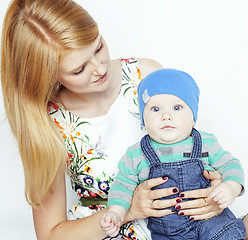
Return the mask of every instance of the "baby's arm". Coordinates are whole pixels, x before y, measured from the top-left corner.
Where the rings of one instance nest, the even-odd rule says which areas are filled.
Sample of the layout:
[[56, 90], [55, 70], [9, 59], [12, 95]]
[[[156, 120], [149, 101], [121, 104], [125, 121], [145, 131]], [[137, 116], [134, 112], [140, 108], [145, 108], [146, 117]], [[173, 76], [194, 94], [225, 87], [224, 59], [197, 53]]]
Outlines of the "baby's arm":
[[220, 208], [226, 208], [232, 204], [236, 197], [238, 197], [242, 189], [242, 185], [234, 181], [230, 180], [227, 181], [222, 183], [217, 186], [209, 196], [209, 197], [207, 198], [212, 199], [218, 203]]
[[127, 212], [125, 208], [121, 206], [117, 205], [113, 205], [109, 207], [108, 212], [103, 215], [100, 221], [100, 224], [102, 228], [106, 233], [107, 235], [111, 237], [115, 237], [119, 233], [119, 229], [120, 227], [123, 223], [124, 218]]

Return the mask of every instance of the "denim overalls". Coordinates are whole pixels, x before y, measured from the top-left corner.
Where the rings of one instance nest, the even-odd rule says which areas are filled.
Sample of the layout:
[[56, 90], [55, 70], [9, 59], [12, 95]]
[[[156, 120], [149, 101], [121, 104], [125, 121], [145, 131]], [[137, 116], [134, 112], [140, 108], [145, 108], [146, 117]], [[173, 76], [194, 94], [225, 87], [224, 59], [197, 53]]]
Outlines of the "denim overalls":
[[[159, 218], [154, 217], [150, 217], [148, 223], [148, 227], [151, 231], [152, 239], [155, 240], [171, 239], [175, 240], [190, 239], [213, 240], [215, 239], [222, 240], [228, 240], [245, 239], [245, 229], [241, 219], [237, 219], [231, 211], [227, 208], [219, 215], [207, 220], [198, 220], [200, 221], [189, 220], [189, 216], [180, 216], [176, 213]], [[206, 188], [210, 186], [210, 181], [204, 178], [203, 173], [204, 167], [201, 159], [202, 155], [202, 141], [200, 133], [195, 129], [193, 127], [191, 135], [192, 135], [194, 142], [192, 152], [190, 156], [190, 159], [177, 161], [178, 162], [161, 163], [157, 155], [151, 145], [148, 134], [144, 136], [141, 141], [141, 148], [150, 165], [149, 178], [154, 178], [166, 176], [169, 180], [167, 182], [154, 188], [155, 189], [174, 187], [178, 187], [180, 192], [197, 189]], [[175, 195], [169, 196], [162, 199], [171, 199], [179, 196], [179, 193]], [[170, 209], [175, 209], [175, 207], [171, 207]]]

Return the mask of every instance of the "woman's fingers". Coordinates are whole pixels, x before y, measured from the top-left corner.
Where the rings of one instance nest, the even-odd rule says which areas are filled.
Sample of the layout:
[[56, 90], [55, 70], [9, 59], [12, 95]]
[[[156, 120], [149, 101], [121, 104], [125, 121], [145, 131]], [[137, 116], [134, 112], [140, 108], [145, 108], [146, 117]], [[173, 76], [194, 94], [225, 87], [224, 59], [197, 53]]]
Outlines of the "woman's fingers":
[[208, 197], [210, 193], [211, 193], [213, 189], [210, 187], [211, 188], [201, 189], [200, 189], [189, 191], [184, 192], [180, 193], [179, 197], [183, 199], [192, 198], [203, 198]]
[[139, 185], [139, 187], [145, 190], [150, 190], [155, 187], [164, 183], [168, 181], [168, 178], [167, 177], [161, 178], [161, 177], [159, 178], [153, 178], [145, 181]]
[[211, 186], [215, 187], [215, 186], [219, 185], [222, 181], [221, 178], [221, 174], [217, 171], [210, 171], [204, 170], [203, 174], [205, 178], [210, 180], [211, 182]]
[[152, 209], [163, 209], [174, 206], [178, 203], [176, 198], [172, 198], [174, 199], [162, 200], [154, 200], [151, 205], [152, 205]]
[[173, 214], [176, 212], [168, 209], [157, 210], [151, 209], [149, 212], [149, 217], [162, 217], [168, 215]]
[[163, 197], [165, 197], [176, 194], [179, 191], [178, 188], [174, 187], [157, 189], [155, 190], [151, 190], [151, 189], [168, 181], [168, 178], [166, 177], [164, 178], [155, 178], [147, 180], [139, 185], [138, 187], [142, 192], [142, 190], [147, 192], [148, 194], [148, 199], [152, 200], [159, 199]]
[[[182, 209], [192, 209], [193, 205], [195, 209], [196, 207], [196, 209], [199, 208], [205, 207], [206, 203], [205, 200], [202, 198], [198, 198], [200, 199], [197, 199], [189, 201], [181, 202], [181, 203], [176, 205], [175, 207], [177, 210]], [[211, 200], [206, 200], [206, 201], [210, 201]]]
[[139, 218], [146, 218], [152, 216], [156, 217], [171, 214], [174, 212], [166, 208], [173, 206], [177, 203], [176, 199], [160, 200], [161, 198], [169, 196], [177, 193], [179, 189], [175, 188], [164, 188], [153, 190], [151, 189], [157, 186], [166, 182], [167, 182], [168, 178], [166, 177], [164, 178], [156, 178], [147, 180], [140, 184], [136, 189], [133, 196], [132, 201], [131, 207], [128, 213], [127, 220], [131, 220]]
[[171, 214], [175, 212], [173, 208], [173, 210], [167, 208], [170, 207], [175, 206], [176, 202], [176, 199], [169, 199], [167, 200], [156, 200], [152, 201], [152, 199], [146, 206], [146, 208], [143, 204], [140, 209], [145, 217], [161, 217], [166, 215]]
[[[208, 212], [209, 210], [213, 209], [214, 210], [219, 210], [219, 206], [214, 200], [206, 198], [200, 198], [198, 199], [191, 200], [187, 201], [184, 201], [176, 205], [175, 208], [178, 209], [186, 210], [189, 209], [193, 211], [201, 211], [205, 212], [206, 208]], [[187, 212], [189, 212], [188, 210]], [[187, 215], [189, 215], [188, 213]]]
[[[186, 201], [176, 205], [175, 207], [178, 211], [178, 214], [181, 215], [185, 215], [190, 217], [190, 219], [195, 220], [207, 219], [215, 216], [220, 214], [223, 210], [224, 209], [220, 209], [218, 204], [214, 201], [210, 199], [204, 198], [200, 198], [194, 200]], [[194, 207], [194, 208], [191, 207], [195, 206]]]
[[158, 189], [150, 191], [149, 196], [149, 198], [153, 200], [158, 199], [169, 196], [173, 195], [177, 193], [178, 193], [178, 188], [174, 187], [170, 188], [166, 188]]
[[213, 209], [212, 206], [208, 206], [206, 207], [195, 209], [183, 210], [178, 212], [179, 215], [185, 215], [189, 216], [190, 219], [195, 220], [199, 220], [208, 219], [220, 214], [223, 210], [224, 209], [216, 208], [218, 209]]
[[221, 182], [221, 175], [219, 172], [215, 171], [210, 171], [204, 170], [203, 174], [205, 178], [211, 180], [211, 187], [202, 189], [198, 189], [190, 191], [188, 191], [180, 193], [179, 197], [184, 198], [203, 198], [208, 197], [211, 193]]

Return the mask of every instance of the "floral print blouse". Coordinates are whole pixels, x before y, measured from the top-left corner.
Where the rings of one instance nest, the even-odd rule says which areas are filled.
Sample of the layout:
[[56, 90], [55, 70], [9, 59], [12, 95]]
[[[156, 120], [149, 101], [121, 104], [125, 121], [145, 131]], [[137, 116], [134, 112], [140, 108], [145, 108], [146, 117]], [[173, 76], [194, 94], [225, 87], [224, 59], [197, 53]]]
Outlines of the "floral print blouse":
[[78, 196], [83, 198], [86, 197], [101, 198], [106, 199], [108, 194], [109, 189], [114, 177], [117, 172], [117, 167], [119, 160], [125, 152], [128, 146], [138, 141], [145, 133], [145, 131], [142, 126], [138, 107], [137, 96], [137, 86], [142, 79], [139, 66], [136, 59], [131, 58], [129, 59], [120, 59], [122, 67], [122, 84], [120, 92], [117, 98], [109, 110], [107, 114], [99, 117], [91, 118], [81, 118], [66, 110], [60, 105], [56, 103], [50, 103], [48, 107], [49, 112], [54, 122], [61, 132], [66, 148], [68, 156], [67, 163], [68, 173], [71, 180], [73, 190], [76, 191]]

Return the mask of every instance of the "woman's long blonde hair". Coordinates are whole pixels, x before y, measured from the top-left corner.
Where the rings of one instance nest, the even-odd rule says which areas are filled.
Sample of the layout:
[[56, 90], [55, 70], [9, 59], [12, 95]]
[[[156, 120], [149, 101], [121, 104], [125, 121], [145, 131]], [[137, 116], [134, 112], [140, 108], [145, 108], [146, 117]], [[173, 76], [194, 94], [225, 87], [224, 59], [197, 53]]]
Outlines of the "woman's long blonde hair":
[[91, 43], [96, 39], [99, 34], [97, 24], [85, 10], [74, 2], [70, 0], [13, 0], [8, 9], [5, 18], [2, 31], [1, 62], [1, 78], [3, 95], [6, 113], [8, 119], [12, 130], [18, 142], [19, 149], [23, 164], [25, 176], [25, 193], [27, 201], [33, 206], [37, 206], [41, 204], [43, 199], [51, 189], [51, 187], [62, 161], [66, 159], [66, 153], [64, 144], [59, 132], [55, 125], [52, 121], [47, 110], [47, 103], [55, 99], [58, 91], [58, 82], [57, 82], [59, 63], [62, 54], [70, 50], [82, 47]]

